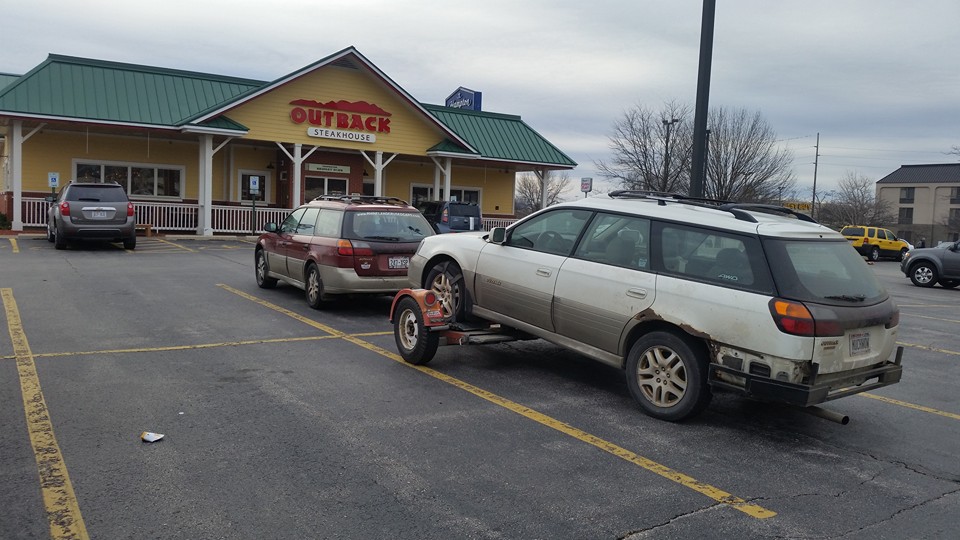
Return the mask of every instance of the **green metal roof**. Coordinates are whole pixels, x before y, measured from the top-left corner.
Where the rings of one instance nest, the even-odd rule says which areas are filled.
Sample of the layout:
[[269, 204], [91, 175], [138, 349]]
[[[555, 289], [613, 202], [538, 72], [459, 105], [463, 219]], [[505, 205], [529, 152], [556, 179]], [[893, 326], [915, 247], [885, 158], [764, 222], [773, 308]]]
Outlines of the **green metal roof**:
[[[271, 83], [256, 80], [50, 54], [45, 61], [23, 76], [0, 74], [0, 115], [24, 115], [36, 117], [175, 128], [194, 126], [242, 132], [249, 130], [221, 114], [198, 123], [194, 121], [267, 88]], [[458, 137], [478, 151], [479, 155], [457, 141], [446, 138], [427, 151], [538, 165], [575, 167], [576, 163], [526, 124], [519, 116], [419, 104], [454, 137]], [[370, 63], [351, 47], [325, 60], [332, 61], [351, 52], [366, 63]], [[378, 77], [386, 77], [374, 65], [368, 64]], [[296, 72], [278, 80], [277, 84], [300, 73]], [[390, 81], [405, 97], [406, 92]]]
[[0, 90], [17, 80], [21, 76], [19, 75], [5, 73], [0, 73]]
[[86, 59], [51, 54], [46, 61], [0, 91], [0, 112], [103, 121], [168, 126], [179, 126], [198, 113], [216, 105], [230, 100], [265, 83], [260, 81], [136, 65]]
[[518, 116], [423, 104], [423, 107], [479, 151], [484, 158], [548, 165], [575, 167], [576, 163], [530, 127]]

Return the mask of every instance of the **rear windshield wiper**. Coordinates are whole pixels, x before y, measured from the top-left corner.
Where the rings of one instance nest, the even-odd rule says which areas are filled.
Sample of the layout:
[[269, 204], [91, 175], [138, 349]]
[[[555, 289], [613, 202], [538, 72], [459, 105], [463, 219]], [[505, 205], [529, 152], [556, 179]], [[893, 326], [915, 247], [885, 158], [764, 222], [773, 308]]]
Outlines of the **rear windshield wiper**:
[[841, 300], [851, 302], [862, 302], [866, 299], [864, 295], [833, 295], [831, 296], [825, 296], [826, 299], [837, 300]]
[[372, 239], [392, 241], [398, 241], [401, 239], [398, 237], [386, 236], [378, 235], [374, 235], [372, 236], [365, 236], [362, 238], [367, 239]]

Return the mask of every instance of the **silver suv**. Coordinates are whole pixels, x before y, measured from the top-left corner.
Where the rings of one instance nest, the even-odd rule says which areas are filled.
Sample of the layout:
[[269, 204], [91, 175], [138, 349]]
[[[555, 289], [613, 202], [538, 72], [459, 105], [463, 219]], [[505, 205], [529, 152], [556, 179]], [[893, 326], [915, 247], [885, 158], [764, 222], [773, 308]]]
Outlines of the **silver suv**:
[[[731, 390], [754, 398], [806, 407], [900, 381], [902, 347], [893, 355], [899, 322], [899, 308], [843, 236], [790, 209], [764, 205], [715, 203], [673, 195], [620, 191], [604, 196], [558, 204], [530, 216], [505, 229], [425, 238], [409, 264], [410, 287], [425, 290], [422, 314], [398, 312], [416, 305], [397, 296], [392, 318], [403, 323], [395, 327], [397, 346], [407, 362], [424, 363], [432, 358], [444, 330], [482, 326], [544, 339], [625, 371], [629, 390], [646, 414], [669, 421], [683, 420], [701, 411], [709, 404], [714, 389]], [[432, 313], [442, 315], [442, 324], [431, 322]]]
[[122, 186], [115, 183], [88, 183], [72, 182], [62, 188], [56, 197], [51, 196], [46, 199], [50, 204], [47, 221], [47, 239], [55, 244], [55, 249], [65, 249], [69, 241], [90, 239], [116, 242], [122, 242], [125, 249], [134, 250], [136, 246], [136, 221], [134, 208]]
[[960, 285], [960, 241], [943, 242], [936, 247], [910, 250], [901, 260], [901, 270], [917, 287], [932, 287], [938, 283], [945, 288], [954, 288]]

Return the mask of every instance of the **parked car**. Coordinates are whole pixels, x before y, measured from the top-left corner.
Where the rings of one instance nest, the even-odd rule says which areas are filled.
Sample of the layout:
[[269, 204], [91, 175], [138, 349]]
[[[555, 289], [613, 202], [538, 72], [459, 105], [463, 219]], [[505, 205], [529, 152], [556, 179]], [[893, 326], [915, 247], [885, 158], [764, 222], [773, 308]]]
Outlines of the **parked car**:
[[368, 196], [321, 196], [292, 211], [280, 225], [268, 222], [255, 247], [256, 281], [261, 288], [274, 288], [279, 280], [304, 290], [307, 303], [316, 310], [338, 295], [355, 294], [387, 295], [395, 293], [406, 285], [408, 262], [423, 238], [434, 234], [430, 225], [418, 210], [400, 199]]
[[134, 208], [122, 186], [116, 183], [107, 183], [93, 182], [89, 183], [71, 182], [61, 188], [57, 195], [45, 198], [50, 204], [47, 217], [47, 239], [55, 244], [55, 249], [65, 249], [69, 243], [78, 240], [96, 240], [114, 242], [122, 242], [125, 249], [134, 250], [136, 246], [136, 224]]
[[882, 257], [895, 259], [899, 261], [913, 247], [910, 243], [897, 237], [890, 230], [878, 227], [849, 225], [842, 228], [841, 234], [849, 240], [858, 253], [872, 261], [877, 261]]
[[[842, 235], [791, 209], [754, 204], [723, 204], [647, 192], [617, 191], [606, 196], [561, 203], [538, 212], [505, 229], [425, 238], [409, 264], [410, 287], [428, 292], [400, 292], [391, 312], [398, 349], [407, 362], [422, 363], [431, 360], [443, 331], [476, 325], [542, 338], [625, 371], [629, 391], [648, 415], [673, 422], [696, 414], [709, 404], [713, 389], [727, 389], [754, 398], [806, 407], [900, 381], [902, 347], [896, 348], [900, 311], [863, 259], [854, 252]], [[423, 321], [435, 317], [438, 309], [447, 317], [444, 326], [431, 327]], [[434, 306], [418, 311], [408, 299], [420, 295]]]
[[483, 230], [481, 208], [475, 203], [451, 201], [424, 201], [416, 205], [437, 233], [445, 233]]
[[922, 287], [932, 287], [937, 283], [946, 288], [954, 288], [960, 285], [960, 241], [940, 242], [937, 247], [915, 249], [906, 254], [901, 262], [900, 268], [915, 286]]

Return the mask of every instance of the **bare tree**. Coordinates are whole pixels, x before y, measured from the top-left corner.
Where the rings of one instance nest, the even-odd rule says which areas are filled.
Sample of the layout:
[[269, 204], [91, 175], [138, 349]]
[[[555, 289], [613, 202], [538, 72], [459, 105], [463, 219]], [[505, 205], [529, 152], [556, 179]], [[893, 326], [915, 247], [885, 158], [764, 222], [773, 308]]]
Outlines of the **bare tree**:
[[543, 184], [534, 173], [524, 173], [518, 176], [516, 187], [515, 202], [515, 209], [518, 216], [524, 216], [540, 209], [542, 205], [544, 189], [544, 184], [546, 185], [547, 207], [562, 201], [569, 186], [569, 177], [568, 172], [548, 171], [545, 175]]
[[887, 225], [895, 221], [890, 204], [886, 201], [876, 197], [875, 182], [864, 176], [849, 170], [838, 183], [838, 187], [829, 205], [825, 204], [820, 207], [817, 214], [818, 220], [823, 223], [837, 227], [845, 225], [865, 225], [878, 226]]
[[624, 189], [648, 190], [666, 192], [684, 192], [688, 191], [691, 154], [690, 107], [668, 102], [661, 111], [655, 112], [641, 106], [626, 111], [623, 118], [614, 123], [614, 133], [610, 138], [610, 148], [613, 152], [612, 162], [598, 161], [596, 165], [600, 174], [609, 179], [617, 180]]
[[750, 115], [745, 109], [728, 110], [723, 107], [711, 110], [708, 121], [710, 130], [704, 187], [704, 195], [708, 198], [747, 202], [782, 202], [783, 196], [796, 190], [796, 181], [792, 171], [793, 156], [790, 151], [776, 146], [776, 135], [759, 111]]
[[[738, 201], [781, 202], [796, 191], [796, 181], [792, 172], [792, 153], [776, 146], [776, 135], [759, 112], [750, 114], [741, 109], [730, 111], [720, 108], [711, 111], [708, 122], [710, 129], [704, 195], [709, 198]], [[611, 162], [599, 162], [595, 165], [604, 177], [619, 180], [623, 188], [685, 193], [689, 190], [692, 156], [692, 130], [689, 107], [667, 103], [659, 113], [640, 107], [627, 111], [624, 118], [615, 123], [610, 146], [614, 156]]]

